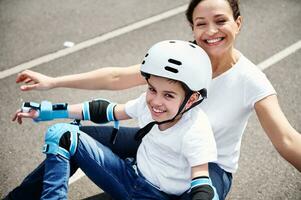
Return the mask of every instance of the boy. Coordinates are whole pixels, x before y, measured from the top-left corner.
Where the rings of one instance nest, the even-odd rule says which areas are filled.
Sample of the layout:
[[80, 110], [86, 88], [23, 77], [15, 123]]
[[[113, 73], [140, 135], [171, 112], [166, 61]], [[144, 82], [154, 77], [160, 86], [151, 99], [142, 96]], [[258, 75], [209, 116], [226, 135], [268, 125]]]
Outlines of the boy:
[[79, 130], [77, 126], [69, 124], [57, 124], [49, 128], [46, 133], [44, 151], [47, 155], [45, 163], [45, 171], [43, 185], [42, 199], [66, 199], [67, 195], [70, 160], [75, 162], [86, 174], [90, 179], [115, 199], [174, 199], [189, 190], [192, 200], [203, 199], [218, 199], [216, 192], [210, 181], [208, 171], [208, 162], [214, 162], [217, 156], [216, 147], [212, 131], [206, 115], [196, 106], [206, 98], [212, 76], [211, 71], [211, 64], [208, 56], [200, 47], [185, 41], [174, 40], [159, 42], [150, 48], [141, 65], [141, 72], [148, 84], [147, 92], [136, 99], [123, 104], [115, 104], [100, 99], [75, 105], [59, 104], [53, 104], [44, 101], [40, 104], [30, 103], [25, 103], [20, 111], [16, 113], [14, 119], [21, 123], [23, 117], [30, 117], [37, 121], [44, 121], [59, 118], [67, 118], [88, 120], [98, 123], [102, 123], [133, 118], [138, 120], [139, 126], [144, 127], [137, 132], [136, 139], [141, 141], [135, 161], [131, 159], [122, 160], [105, 146], [97, 142]]

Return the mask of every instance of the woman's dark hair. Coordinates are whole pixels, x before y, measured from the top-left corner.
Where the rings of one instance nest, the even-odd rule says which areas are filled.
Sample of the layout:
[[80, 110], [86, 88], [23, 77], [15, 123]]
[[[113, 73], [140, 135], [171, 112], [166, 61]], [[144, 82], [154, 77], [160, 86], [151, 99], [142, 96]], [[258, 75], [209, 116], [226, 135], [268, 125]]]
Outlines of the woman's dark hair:
[[[186, 18], [190, 24], [193, 24], [193, 12], [195, 8], [200, 2], [205, 1], [203, 0], [191, 0], [189, 4], [185, 14], [186, 14]], [[231, 8], [233, 13], [233, 17], [235, 20], [240, 16], [239, 1], [240, 0], [224, 0], [228, 2]]]

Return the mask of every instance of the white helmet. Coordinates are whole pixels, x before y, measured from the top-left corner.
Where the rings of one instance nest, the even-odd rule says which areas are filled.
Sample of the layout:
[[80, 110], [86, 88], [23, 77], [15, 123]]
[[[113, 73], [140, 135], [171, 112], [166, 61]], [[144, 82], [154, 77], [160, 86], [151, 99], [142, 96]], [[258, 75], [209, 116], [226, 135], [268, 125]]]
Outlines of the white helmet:
[[166, 41], [162, 41], [157, 43], [150, 48], [143, 61], [141, 67], [141, 72], [143, 75], [148, 74], [154, 75], [171, 79], [180, 81], [186, 84], [190, 90], [194, 91], [198, 91], [205, 90], [205, 97], [207, 96], [206, 93], [208, 92], [212, 77], [212, 72], [211, 63], [209, 58], [207, 54], [203, 49], [196, 45], [192, 43], [186, 41], [176, 40], [168, 40]]

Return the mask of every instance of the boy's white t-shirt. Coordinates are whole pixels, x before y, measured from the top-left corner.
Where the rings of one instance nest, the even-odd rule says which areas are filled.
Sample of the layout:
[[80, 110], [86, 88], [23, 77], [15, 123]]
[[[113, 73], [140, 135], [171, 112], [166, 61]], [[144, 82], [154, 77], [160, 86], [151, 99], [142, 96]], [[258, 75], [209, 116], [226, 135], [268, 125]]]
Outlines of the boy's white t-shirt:
[[237, 170], [242, 136], [247, 124], [249, 118], [254, 108], [254, 104], [258, 101], [268, 96], [276, 93], [273, 87], [263, 72], [249, 60], [241, 54], [237, 63], [229, 70], [212, 80], [211, 86], [209, 92], [208, 98], [203, 101], [199, 106], [207, 115], [211, 124], [217, 146], [218, 156], [217, 164], [227, 171], [232, 173]]
[[[191, 167], [211, 162], [215, 162], [217, 158], [217, 154], [216, 145], [211, 127], [208, 118], [199, 107], [195, 107], [184, 114], [180, 120], [173, 126], [161, 132], [156, 124], [151, 130], [142, 140], [137, 153], [137, 164], [138, 168], [145, 178], [160, 189], [160, 190], [169, 194], [179, 195], [181, 194], [190, 188], [191, 176]], [[139, 127], [143, 127], [150, 122], [152, 122], [151, 114], [146, 104], [146, 96], [144, 92], [138, 99], [127, 102], [125, 108], [127, 114], [131, 117], [138, 120]]]

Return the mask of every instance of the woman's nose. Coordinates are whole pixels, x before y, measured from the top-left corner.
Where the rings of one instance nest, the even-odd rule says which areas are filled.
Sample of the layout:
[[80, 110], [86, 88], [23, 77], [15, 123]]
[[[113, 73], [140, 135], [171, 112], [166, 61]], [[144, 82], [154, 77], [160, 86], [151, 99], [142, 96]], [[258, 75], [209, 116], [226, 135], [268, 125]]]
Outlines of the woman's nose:
[[207, 34], [210, 36], [211, 36], [217, 33], [218, 31], [217, 27], [214, 25], [209, 25], [207, 30]]

